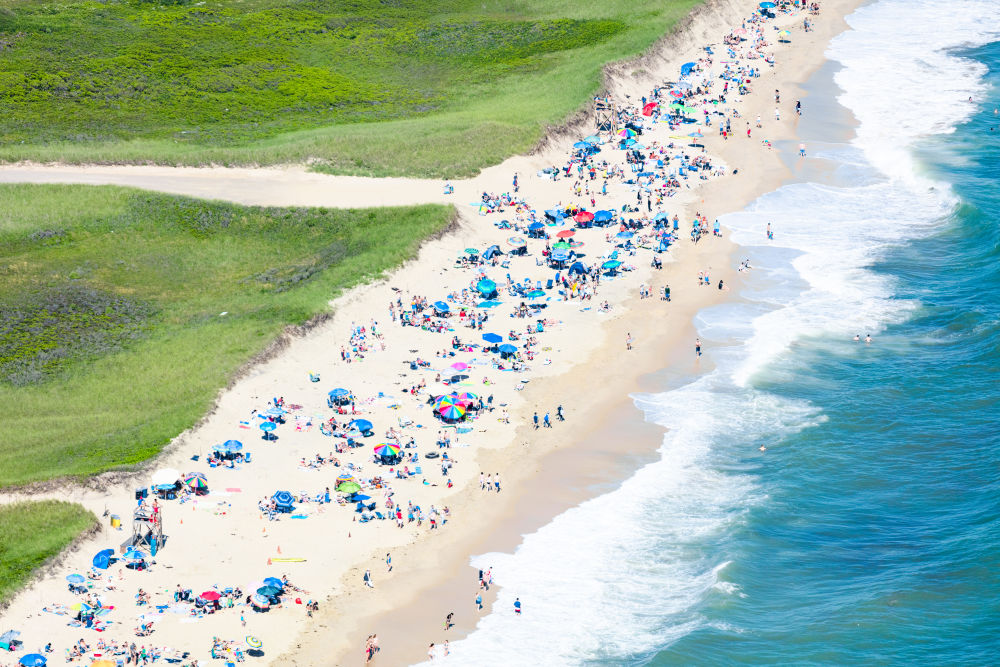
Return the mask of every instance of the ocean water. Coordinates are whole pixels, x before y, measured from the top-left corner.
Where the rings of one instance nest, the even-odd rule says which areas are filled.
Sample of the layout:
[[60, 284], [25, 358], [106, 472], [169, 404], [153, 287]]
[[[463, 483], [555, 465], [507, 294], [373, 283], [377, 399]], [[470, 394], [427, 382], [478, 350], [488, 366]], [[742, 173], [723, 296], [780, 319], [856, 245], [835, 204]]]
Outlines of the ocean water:
[[[875, 0], [848, 17], [852, 29], [834, 40], [827, 55], [837, 63], [838, 100], [858, 119], [856, 138], [846, 145], [824, 144], [820, 155], [833, 167], [824, 181], [789, 184], [722, 220], [754, 267], [741, 302], [704, 310], [696, 321], [715, 369], [684, 386], [635, 398], [648, 420], [668, 427], [659, 457], [613, 491], [573, 508], [526, 538], [516, 552], [477, 555], [473, 564], [492, 567], [500, 589], [497, 606], [467, 639], [452, 643], [449, 663], [477, 665], [993, 664], [1000, 650], [1000, 189], [1000, 44], [1000, 3], [993, 0]], [[515, 596], [525, 604], [523, 618], [511, 613]], [[873, 336], [873, 344], [852, 341], [854, 334]], [[764, 238], [768, 221], [776, 231], [773, 243]]]

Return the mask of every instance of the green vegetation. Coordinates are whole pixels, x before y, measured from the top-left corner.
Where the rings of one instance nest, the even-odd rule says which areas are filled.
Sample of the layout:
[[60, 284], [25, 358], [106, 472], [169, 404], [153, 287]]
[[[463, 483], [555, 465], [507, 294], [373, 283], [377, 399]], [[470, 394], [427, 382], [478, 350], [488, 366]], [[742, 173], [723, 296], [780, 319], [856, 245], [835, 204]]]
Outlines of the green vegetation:
[[47, 500], [35, 502], [23, 502], [7, 505], [0, 505], [0, 603], [5, 602], [28, 582], [36, 569], [58, 553], [80, 534], [96, 525], [97, 519], [92, 513], [79, 505], [61, 501]]
[[602, 64], [640, 53], [702, 0], [267, 0], [68, 0], [0, 0], [0, 158], [74, 161], [255, 164], [319, 160], [317, 168], [334, 172], [383, 175], [463, 176], [531, 147], [549, 124], [557, 124], [581, 106], [599, 87]]
[[0, 187], [0, 401], [8, 406], [0, 448], [0, 487], [69, 475], [80, 476], [143, 461], [203, 416], [237, 368], [267, 347], [286, 325], [297, 325], [328, 309], [328, 301], [344, 289], [371, 279], [413, 257], [421, 241], [448, 226], [453, 210], [443, 206], [355, 210], [244, 207], [111, 187], [18, 185]]

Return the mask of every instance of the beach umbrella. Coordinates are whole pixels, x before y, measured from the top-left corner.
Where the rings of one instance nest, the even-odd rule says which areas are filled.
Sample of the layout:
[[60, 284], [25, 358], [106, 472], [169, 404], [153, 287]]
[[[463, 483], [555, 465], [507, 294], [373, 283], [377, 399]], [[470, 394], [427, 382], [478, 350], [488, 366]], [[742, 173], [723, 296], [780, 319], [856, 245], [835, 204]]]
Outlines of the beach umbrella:
[[502, 354], [514, 354], [517, 352], [517, 348], [513, 345], [508, 343], [509, 344], [499, 345], [498, 351]]
[[77, 602], [69, 606], [69, 610], [77, 612], [84, 612], [92, 610], [91, 606], [85, 603], [81, 602]]
[[559, 232], [556, 236], [559, 238], [569, 238], [575, 235], [575, 230], [564, 230]]
[[234, 440], [228, 440], [216, 446], [215, 451], [236, 452], [242, 450], [243, 446], [241, 442]]
[[783, 30], [778, 33], [778, 37], [781, 39], [786, 39], [790, 37], [792, 33], [788, 30]]
[[371, 497], [367, 495], [363, 494], [355, 494], [351, 496], [352, 501], [361, 502], [366, 501], [371, 499]]
[[498, 334], [490, 332], [482, 335], [482, 339], [487, 342], [495, 344], [503, 341], [503, 337]]
[[436, 301], [433, 305], [436, 310], [440, 312], [446, 313], [450, 311], [450, 306], [443, 301]]
[[148, 556], [142, 551], [131, 546], [123, 556], [123, 559], [130, 562], [137, 562], [142, 561]]
[[277, 595], [281, 593], [281, 589], [277, 588], [277, 587], [265, 584], [263, 587], [257, 589], [257, 594], [262, 596], [269, 597]]
[[207, 489], [208, 487], [207, 481], [204, 475], [200, 473], [190, 473], [184, 480], [185, 485], [192, 489], [198, 490], [199, 489]]
[[676, 98], [680, 98], [683, 97], [684, 93], [679, 90], [675, 89], [672, 89], [669, 93], [672, 97]]
[[643, 108], [643, 116], [651, 116], [653, 112], [656, 108], [658, 106], [656, 102], [648, 102]]
[[264, 421], [259, 425], [259, 429], [263, 431], [267, 434], [275, 430], [277, 426], [274, 422], [268, 421]]
[[73, 584], [80, 584], [85, 582], [86, 580], [84, 576], [79, 574], [71, 574], [66, 577], [66, 581]]
[[152, 486], [169, 486], [174, 484], [181, 476], [177, 470], [169, 468], [157, 470], [153, 475], [151, 481]]
[[345, 472], [339, 475], [336, 480], [336, 484], [356, 481], [353, 475]]
[[478, 249], [469, 247], [471, 248], [465, 248], [465, 253], [473, 256], [477, 256], [479, 253]]
[[482, 279], [477, 283], [476, 288], [483, 296], [492, 294], [497, 291], [497, 286], [495, 282], [491, 280], [486, 279]]
[[278, 417], [286, 414], [286, 410], [277, 406], [273, 406], [263, 413], [268, 416]]
[[692, 62], [689, 62], [682, 65], [680, 71], [682, 76], [686, 76], [692, 72], [696, 66], [696, 63]]
[[375, 446], [374, 451], [377, 456], [384, 457], [394, 457], [400, 455], [401, 449], [398, 445], [386, 443]]
[[337, 484], [336, 491], [348, 494], [355, 493], [361, 489], [361, 486], [355, 481], [349, 481], [343, 482]]
[[542, 290], [532, 290], [525, 295], [528, 299], [533, 299], [545, 296], [545, 292]]
[[449, 366], [453, 369], [459, 371], [468, 369], [469, 365], [464, 362], [457, 362]]
[[355, 419], [349, 423], [349, 426], [363, 433], [373, 430], [373, 424], [369, 420], [361, 419]]
[[207, 601], [216, 601], [220, 599], [221, 595], [216, 591], [212, 590], [208, 590], [201, 593], [199, 597]]
[[514, 247], [518, 247], [522, 246], [526, 244], [526, 240], [522, 237], [518, 237], [514, 236], [516, 237], [511, 237], [507, 239], [507, 243]]
[[531, 223], [527, 228], [531, 231], [537, 231], [543, 229], [544, 229], [544, 224], [536, 221], [536, 222]]
[[613, 213], [610, 211], [604, 210], [600, 210], [594, 213], [594, 221], [599, 222], [607, 222], [613, 219]]
[[268, 577], [263, 580], [263, 585], [267, 585], [274, 586], [280, 589], [284, 589], [285, 585], [281, 579], [271, 576], [273, 577]]
[[90, 663], [90, 667], [116, 667], [117, 663], [107, 659], [99, 658]]
[[588, 211], [579, 211], [574, 217], [575, 222], [591, 222], [594, 218], [594, 214]]
[[21, 657], [18, 662], [25, 667], [44, 667], [48, 661], [42, 654], [33, 653], [31, 654], [27, 654]]
[[776, 4], [772, 2], [767, 1], [759, 3], [759, 8], [764, 9], [771, 9], [776, 7]]
[[245, 637], [245, 642], [248, 647], [256, 649], [262, 648], [263, 644], [261, 640], [255, 636], [249, 635]]
[[621, 262], [617, 260], [610, 260], [602, 263], [602, 268], [612, 270], [616, 269], [621, 266]]
[[625, 138], [632, 137], [636, 136], [637, 133], [631, 128], [624, 128], [618, 132], [618, 136], [625, 137]]
[[270, 600], [265, 596], [258, 594], [252, 596], [252, 601], [255, 606], [263, 608], [266, 608], [270, 606]]
[[277, 491], [272, 497], [276, 504], [280, 506], [289, 506], [294, 504], [294, 497], [287, 491]]
[[599, 144], [602, 140], [596, 135], [592, 135], [583, 139], [583, 141], [593, 144]]
[[437, 412], [446, 419], [453, 420], [461, 419], [465, 414], [466, 410], [464, 406], [459, 403], [454, 403], [438, 407]]
[[343, 398], [349, 396], [350, 392], [346, 389], [342, 388], [336, 388], [328, 392], [328, 396], [332, 398]]
[[552, 245], [552, 248], [557, 250], [560, 249], [564, 249], [568, 250], [571, 246], [569, 242], [561, 241], [563, 242], [557, 242]]
[[586, 150], [590, 148], [591, 144], [586, 142], [580, 141], [573, 144], [573, 148], [579, 150]]
[[114, 555], [114, 550], [110, 549], [106, 549], [96, 553], [92, 560], [93, 567], [100, 569], [106, 569], [110, 566], [110, 562]]
[[622, 231], [615, 235], [617, 238], [626, 239], [630, 239], [634, 237], [634, 233], [630, 231]]

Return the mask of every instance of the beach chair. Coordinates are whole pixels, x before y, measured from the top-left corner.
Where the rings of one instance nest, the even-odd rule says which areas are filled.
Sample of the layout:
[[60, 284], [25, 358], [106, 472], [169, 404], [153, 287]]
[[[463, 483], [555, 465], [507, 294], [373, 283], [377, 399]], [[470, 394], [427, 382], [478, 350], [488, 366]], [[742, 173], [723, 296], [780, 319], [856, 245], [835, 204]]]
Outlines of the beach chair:
[[550, 290], [552, 289], [554, 285], [554, 281], [552, 279], [548, 279], [546, 284], [545, 289]]
[[376, 518], [380, 520], [385, 520], [385, 516], [382, 515], [381, 512], [375, 511], [377, 512], [374, 512]]
[[422, 466], [419, 466], [419, 465], [415, 467], [414, 473], [411, 474], [419, 475], [423, 474], [422, 471]]

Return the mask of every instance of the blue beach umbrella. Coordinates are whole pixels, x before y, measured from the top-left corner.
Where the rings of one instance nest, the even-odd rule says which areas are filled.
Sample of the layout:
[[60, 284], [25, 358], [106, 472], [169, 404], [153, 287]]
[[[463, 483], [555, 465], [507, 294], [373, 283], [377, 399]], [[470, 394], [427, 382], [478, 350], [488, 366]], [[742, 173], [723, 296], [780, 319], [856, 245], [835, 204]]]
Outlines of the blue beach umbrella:
[[267, 577], [261, 582], [267, 586], [274, 586], [280, 590], [284, 588], [285, 584], [282, 580], [276, 577]]
[[242, 450], [243, 446], [241, 442], [234, 440], [228, 440], [215, 446], [213, 450], [223, 452], [236, 452]]
[[340, 398], [347, 397], [350, 393], [349, 391], [343, 388], [336, 388], [327, 393], [332, 398]]
[[274, 422], [264, 421], [259, 426], [260, 430], [265, 431], [263, 432], [268, 433], [275, 430], [277, 426]]
[[630, 239], [634, 237], [634, 233], [630, 231], [622, 231], [615, 235], [617, 238], [626, 239]]
[[680, 71], [682, 76], [689, 74], [696, 67], [696, 63], [693, 62], [689, 62], [682, 65]]
[[265, 411], [264, 414], [268, 416], [272, 416], [277, 417], [286, 414], [286, 411], [280, 407], [274, 406]]
[[600, 139], [599, 137], [595, 135], [591, 135], [583, 139], [583, 141], [592, 144], [599, 144], [601, 140]]
[[86, 581], [85, 576], [78, 574], [71, 574], [66, 577], [66, 581], [73, 584], [80, 584]]
[[492, 343], [498, 343], [502, 342], [503, 338], [499, 335], [494, 333], [487, 333], [482, 335], [482, 339], [487, 342]]
[[539, 230], [544, 229], [544, 224], [539, 222], [533, 222], [527, 227], [531, 231], [535, 231]]
[[610, 270], [614, 270], [621, 266], [621, 262], [617, 260], [610, 260], [602, 263], [602, 268]]
[[613, 218], [613, 213], [609, 211], [605, 210], [599, 210], [594, 213], [594, 222], [610, 222]]
[[514, 345], [507, 343], [509, 344], [504, 344], [499, 346], [498, 350], [502, 355], [513, 354], [517, 353], [517, 349]]
[[40, 654], [34, 653], [25, 655], [18, 660], [19, 664], [25, 667], [44, 667], [47, 662], [47, 658]]
[[476, 305], [480, 308], [485, 308], [487, 309], [496, 307], [502, 304], [501, 302], [496, 300], [486, 300]]
[[267, 607], [270, 605], [270, 601], [268, 597], [259, 594], [255, 594], [252, 598], [254, 605], [258, 607]]
[[766, 1], [764, 2], [759, 3], [759, 7], [762, 9], [771, 9], [776, 7], [776, 3]]
[[497, 286], [495, 282], [487, 279], [483, 279], [478, 282], [476, 287], [479, 292], [485, 296], [492, 294], [497, 291]]
[[138, 562], [144, 560], [147, 556], [143, 551], [133, 548], [129, 548], [124, 555], [123, 559], [130, 562]]
[[591, 144], [586, 142], [580, 141], [581, 142], [576, 142], [573, 146], [574, 149], [581, 150], [585, 150], [590, 148]]
[[277, 595], [281, 593], [281, 589], [270, 585], [266, 585], [257, 589], [256, 593], [260, 595], [265, 597], [269, 597]]
[[450, 312], [450, 306], [443, 301], [436, 301], [433, 305], [436, 310], [443, 313]]
[[276, 504], [280, 506], [289, 506], [294, 504], [294, 499], [291, 493], [287, 491], [277, 491], [272, 497]]

